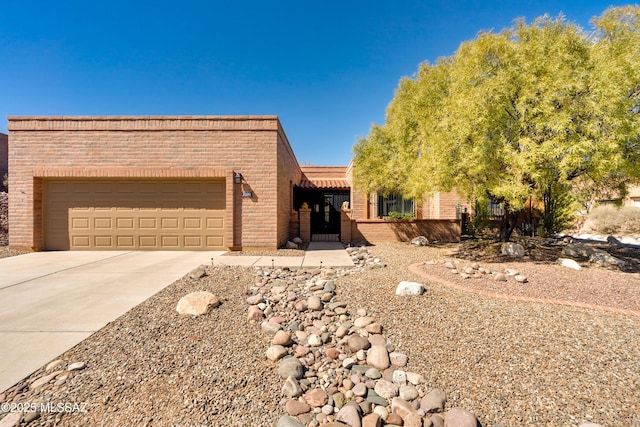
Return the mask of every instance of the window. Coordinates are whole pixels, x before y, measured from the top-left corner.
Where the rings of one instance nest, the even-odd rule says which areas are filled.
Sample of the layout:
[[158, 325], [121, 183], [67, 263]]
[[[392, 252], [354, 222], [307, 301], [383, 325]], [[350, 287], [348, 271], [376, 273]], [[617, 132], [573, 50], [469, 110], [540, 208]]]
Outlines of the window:
[[406, 199], [397, 194], [391, 194], [386, 196], [379, 194], [378, 197], [378, 217], [387, 217], [392, 212], [396, 212], [402, 214], [414, 214], [414, 199]]

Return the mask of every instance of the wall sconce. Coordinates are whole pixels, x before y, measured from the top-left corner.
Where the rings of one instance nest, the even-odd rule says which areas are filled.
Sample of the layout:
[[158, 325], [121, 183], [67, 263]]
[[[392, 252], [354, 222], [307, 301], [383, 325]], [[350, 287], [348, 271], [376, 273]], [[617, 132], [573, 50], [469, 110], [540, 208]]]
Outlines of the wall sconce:
[[234, 180], [235, 184], [241, 184], [242, 182], [243, 176], [239, 172], [235, 172], [234, 176]]

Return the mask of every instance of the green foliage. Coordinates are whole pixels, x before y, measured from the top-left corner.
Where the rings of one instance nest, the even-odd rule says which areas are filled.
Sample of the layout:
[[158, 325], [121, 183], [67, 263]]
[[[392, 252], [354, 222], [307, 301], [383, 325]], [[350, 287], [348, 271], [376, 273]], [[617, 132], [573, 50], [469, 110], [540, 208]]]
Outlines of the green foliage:
[[566, 222], [560, 208], [566, 194], [585, 193], [577, 199], [592, 199], [593, 194], [612, 183], [622, 188], [629, 182], [640, 178], [640, 74], [640, 6], [609, 9], [593, 22], [595, 31], [587, 33], [561, 16], [554, 19], [544, 16], [529, 24], [521, 20], [500, 32], [481, 32], [476, 39], [462, 44], [452, 57], [439, 59], [435, 64], [422, 63], [414, 77], [402, 79], [388, 108], [384, 125], [373, 125], [370, 134], [355, 145], [355, 185], [367, 191], [383, 189], [419, 199], [426, 194], [455, 189], [472, 200], [488, 193], [503, 202], [511, 214], [522, 209], [530, 195], [541, 201], [550, 185], [554, 185], [555, 210], [544, 225], [549, 230], [556, 229]]
[[544, 236], [546, 236], [563, 231], [571, 227], [574, 223], [577, 217], [576, 202], [566, 189], [562, 188], [557, 184], [551, 184], [548, 188], [544, 195], [544, 203], [545, 207], [543, 217], [542, 226], [544, 230]]
[[415, 218], [415, 214], [411, 213], [404, 213], [392, 211], [388, 213], [388, 217], [386, 217], [390, 220], [403, 221], [407, 221], [414, 220]]
[[640, 208], [628, 206], [618, 207], [610, 205], [602, 205], [594, 208], [589, 215], [589, 219], [593, 221], [598, 232], [606, 234], [621, 234], [640, 233]]

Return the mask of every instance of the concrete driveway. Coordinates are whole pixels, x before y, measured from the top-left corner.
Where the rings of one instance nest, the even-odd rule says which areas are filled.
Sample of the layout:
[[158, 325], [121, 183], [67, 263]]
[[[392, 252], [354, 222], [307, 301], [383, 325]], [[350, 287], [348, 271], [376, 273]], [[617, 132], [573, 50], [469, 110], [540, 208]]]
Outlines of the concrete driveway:
[[40, 252], [0, 259], [0, 393], [10, 387], [65, 351], [77, 344], [108, 323], [134, 307], [201, 264], [210, 264], [213, 257], [219, 256], [223, 252], [123, 251], [93, 251], [89, 252], [69, 251], [65, 252]]

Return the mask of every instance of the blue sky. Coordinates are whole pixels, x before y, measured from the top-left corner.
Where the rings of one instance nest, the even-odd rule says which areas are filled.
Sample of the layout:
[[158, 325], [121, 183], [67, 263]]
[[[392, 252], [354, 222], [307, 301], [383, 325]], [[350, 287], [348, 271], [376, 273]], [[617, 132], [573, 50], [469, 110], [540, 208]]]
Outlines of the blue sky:
[[461, 42], [474, 38], [480, 30], [502, 29], [521, 16], [529, 21], [546, 13], [556, 16], [560, 13], [587, 29], [590, 19], [610, 6], [627, 3], [585, 0], [571, 1], [419, 1], [415, 0], [233, 1], [200, 0], [156, 1], [28, 1], [0, 0], [0, 132], [7, 132], [6, 116], [21, 115], [278, 115], [301, 165], [347, 165], [357, 138], [366, 135], [372, 122], [384, 122], [384, 113], [400, 78], [414, 73], [421, 62], [453, 54]]

